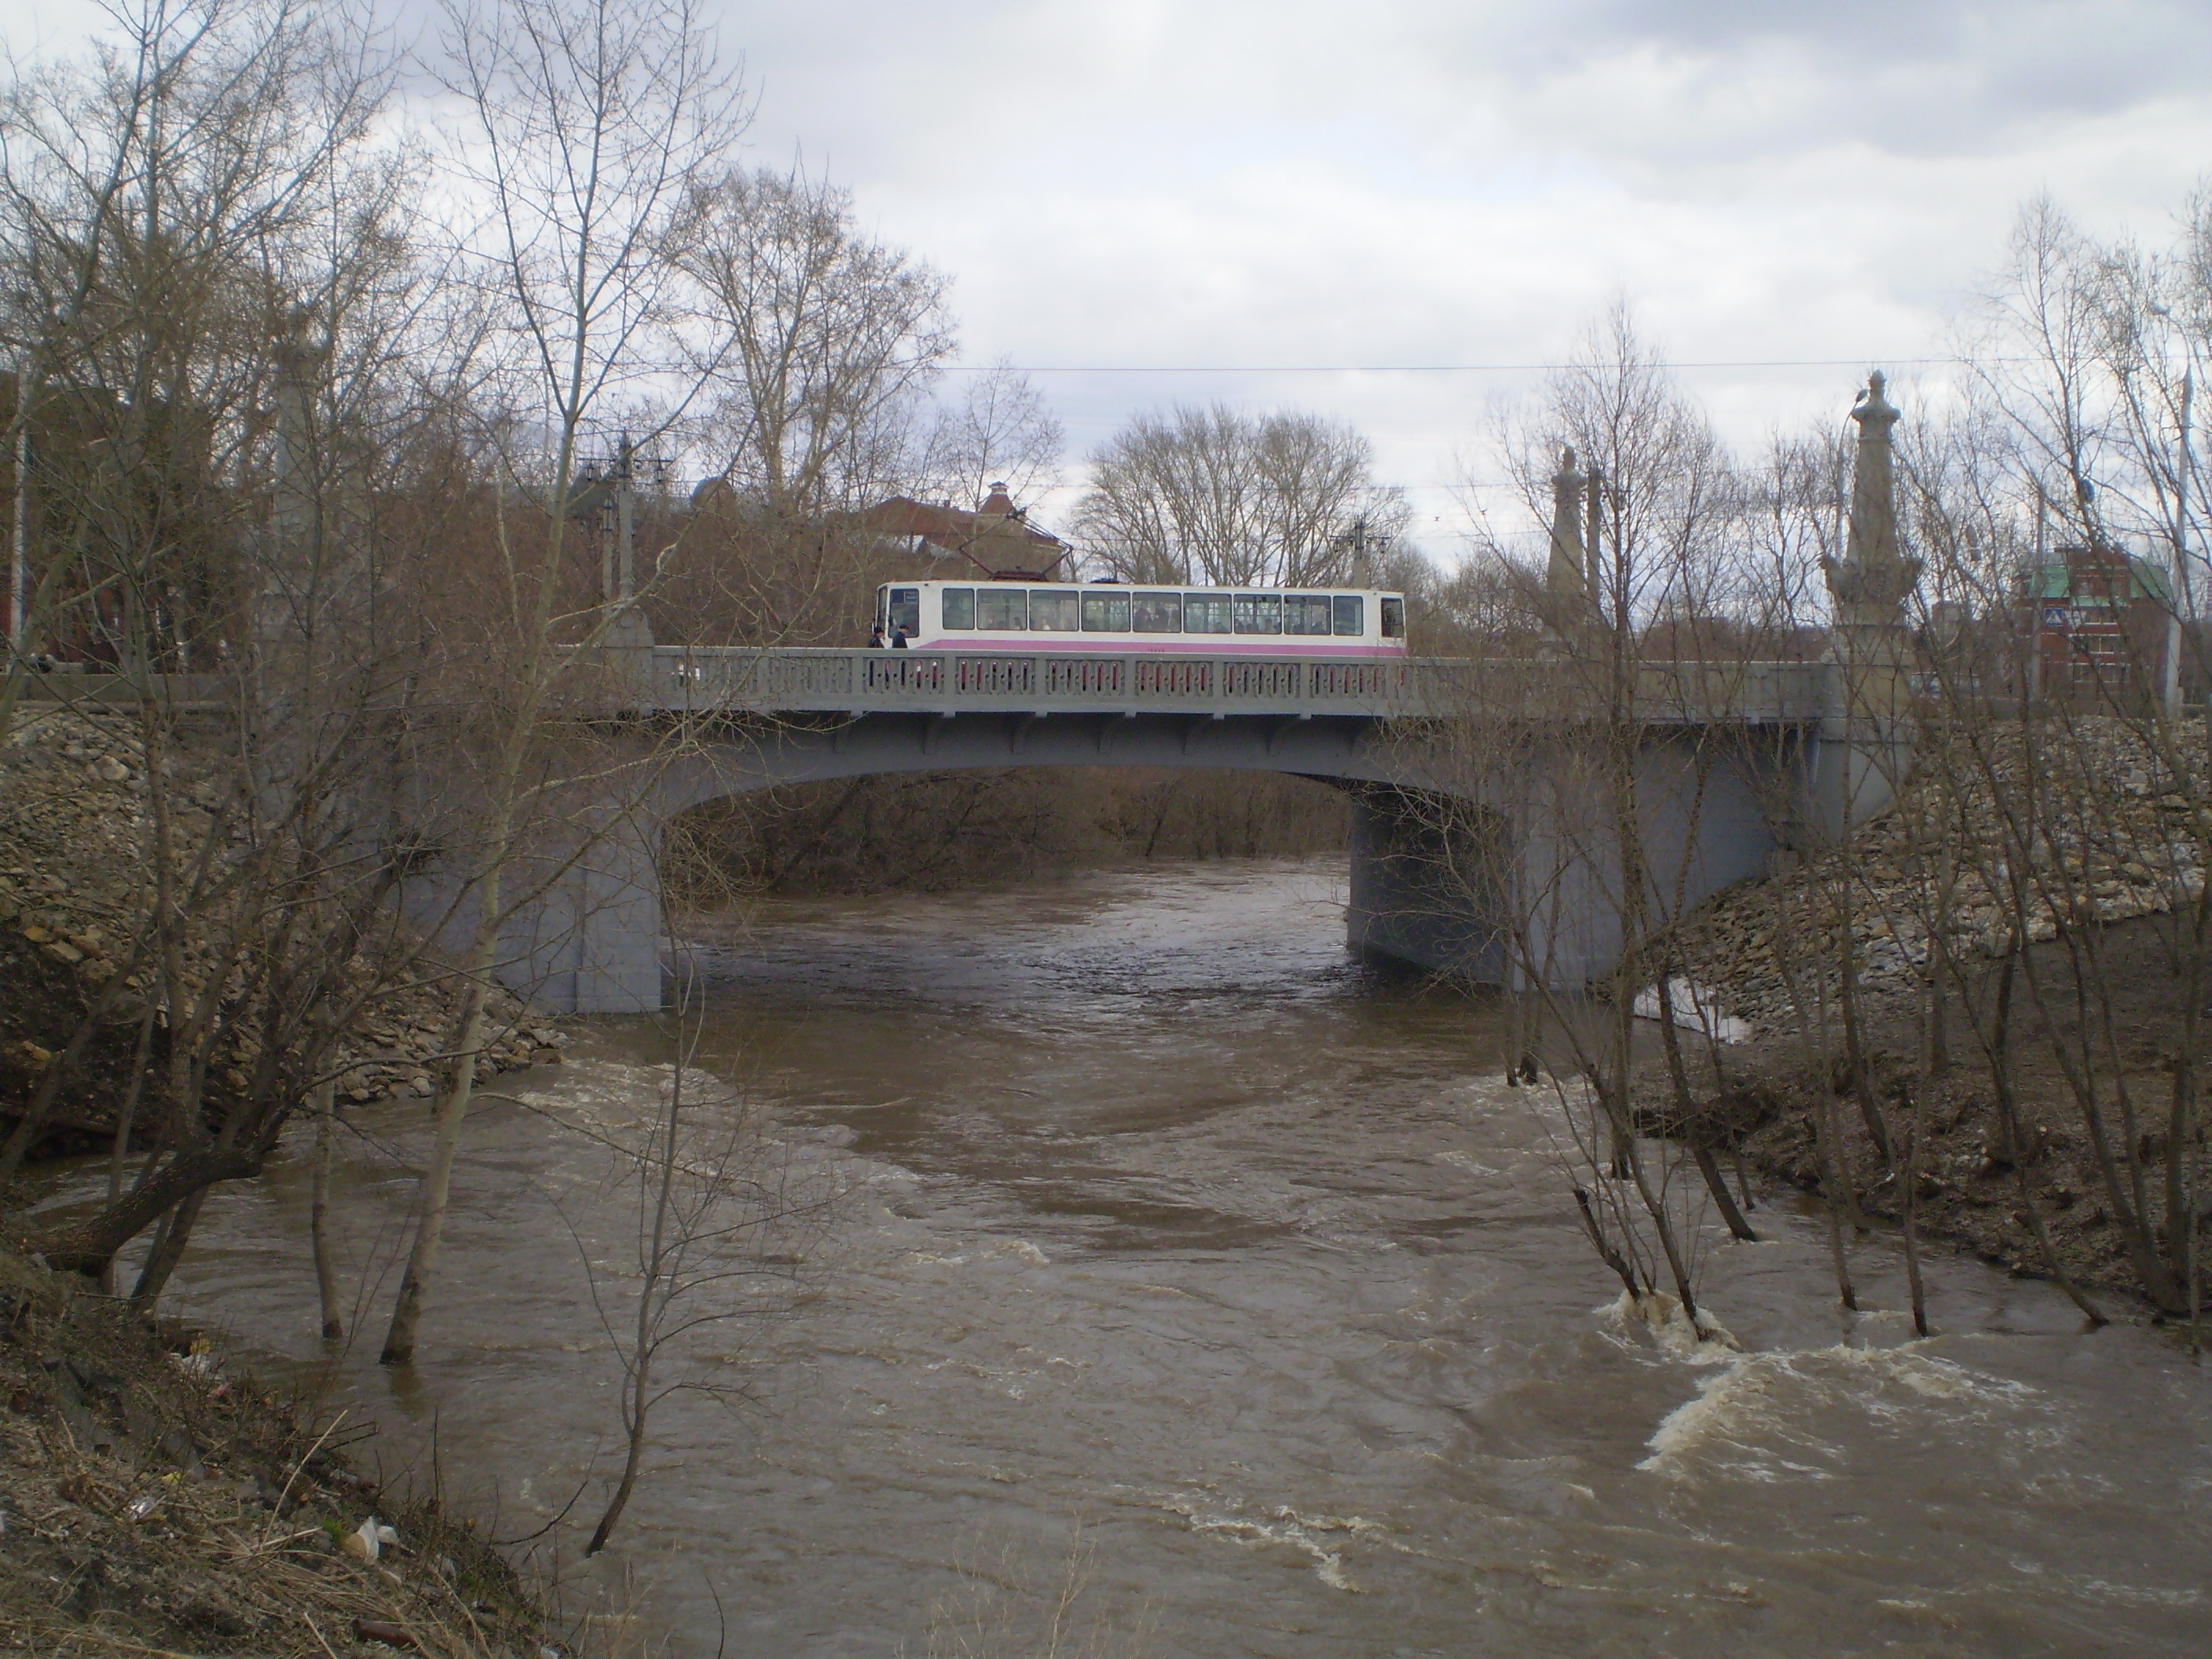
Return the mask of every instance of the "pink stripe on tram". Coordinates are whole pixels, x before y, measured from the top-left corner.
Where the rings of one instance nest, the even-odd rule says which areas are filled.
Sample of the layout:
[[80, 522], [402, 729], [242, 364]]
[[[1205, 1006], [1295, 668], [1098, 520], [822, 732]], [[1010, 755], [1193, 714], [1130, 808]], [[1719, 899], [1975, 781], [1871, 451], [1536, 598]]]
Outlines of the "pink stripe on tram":
[[1009, 634], [981, 637], [949, 635], [913, 640], [910, 648], [919, 650], [1030, 654], [1080, 653], [1124, 655], [1152, 654], [1276, 659], [1301, 657], [1379, 659], [1402, 659], [1407, 653], [1402, 645], [1369, 642], [1322, 643], [1271, 642], [1265, 646], [1235, 644], [1235, 636], [1197, 636], [1206, 642], [1191, 642], [1190, 636], [1158, 642], [1087, 640], [1078, 635], [1052, 637], [1048, 644], [1031, 634], [1017, 638]]

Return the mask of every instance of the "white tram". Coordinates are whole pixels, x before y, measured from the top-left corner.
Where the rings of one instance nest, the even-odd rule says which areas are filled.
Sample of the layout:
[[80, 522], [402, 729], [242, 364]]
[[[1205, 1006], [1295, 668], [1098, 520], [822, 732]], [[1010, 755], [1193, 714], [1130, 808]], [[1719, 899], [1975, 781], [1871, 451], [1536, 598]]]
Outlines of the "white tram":
[[1405, 601], [1402, 593], [1349, 589], [1249, 591], [1241, 589], [1147, 587], [1104, 582], [1078, 585], [987, 580], [959, 583], [926, 581], [884, 585], [878, 591], [876, 622], [887, 641], [902, 629], [910, 648], [946, 650], [1376, 658], [1406, 654]]

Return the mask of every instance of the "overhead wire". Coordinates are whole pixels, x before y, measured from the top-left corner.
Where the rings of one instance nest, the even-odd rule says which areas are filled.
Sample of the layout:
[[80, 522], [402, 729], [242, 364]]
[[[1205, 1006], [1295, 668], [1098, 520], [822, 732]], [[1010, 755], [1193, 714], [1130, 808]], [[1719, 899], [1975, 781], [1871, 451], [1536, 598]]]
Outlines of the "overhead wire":
[[[955, 364], [941, 366], [948, 373], [987, 373], [1002, 370], [1030, 374], [1492, 374], [1554, 372], [1589, 366], [1565, 362], [1473, 364], [1335, 364], [1306, 365], [1163, 364], [1027, 365], [1011, 363]], [[1686, 361], [1657, 365], [1668, 370], [1691, 370], [1822, 368], [1863, 368], [1871, 362], [1910, 367], [1954, 364], [1959, 358], [1938, 356], [1875, 358], [1724, 360]]]

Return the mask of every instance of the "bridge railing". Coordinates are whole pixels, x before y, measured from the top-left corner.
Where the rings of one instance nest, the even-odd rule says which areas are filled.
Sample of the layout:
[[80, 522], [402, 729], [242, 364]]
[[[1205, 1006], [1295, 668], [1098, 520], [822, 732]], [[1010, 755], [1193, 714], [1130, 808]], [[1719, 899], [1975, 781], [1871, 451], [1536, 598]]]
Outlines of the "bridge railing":
[[655, 711], [693, 713], [1195, 713], [1385, 718], [1468, 716], [1534, 720], [1587, 720], [1615, 707], [1636, 720], [1660, 724], [1726, 718], [1763, 724], [1814, 721], [1832, 706], [1832, 670], [1824, 663], [1644, 663], [1619, 693], [1594, 664], [1548, 659], [1335, 659], [802, 648], [698, 648], [658, 647], [624, 664], [626, 682], [640, 706]]
[[694, 649], [657, 647], [630, 682], [647, 707], [682, 712], [946, 712], [1006, 710], [1023, 712], [1280, 712], [1374, 717], [1412, 711], [1420, 678], [1409, 660], [1328, 660], [1219, 657], [814, 649]]

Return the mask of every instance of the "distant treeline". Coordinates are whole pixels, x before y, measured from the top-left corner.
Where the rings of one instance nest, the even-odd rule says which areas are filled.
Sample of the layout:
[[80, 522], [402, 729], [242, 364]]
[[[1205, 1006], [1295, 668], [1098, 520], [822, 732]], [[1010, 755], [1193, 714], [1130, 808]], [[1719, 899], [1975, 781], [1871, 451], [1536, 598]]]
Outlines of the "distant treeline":
[[1348, 798], [1310, 780], [1273, 775], [1137, 769], [1000, 769], [871, 776], [796, 786], [722, 800], [689, 815], [672, 835], [672, 885], [687, 908], [708, 908], [748, 894], [940, 890], [1133, 860], [1304, 855], [1342, 848], [1348, 835]]

